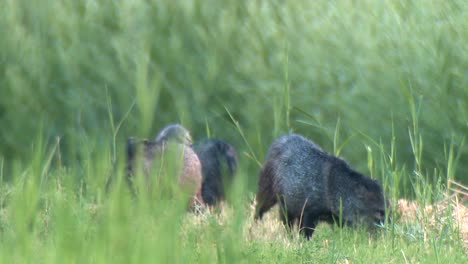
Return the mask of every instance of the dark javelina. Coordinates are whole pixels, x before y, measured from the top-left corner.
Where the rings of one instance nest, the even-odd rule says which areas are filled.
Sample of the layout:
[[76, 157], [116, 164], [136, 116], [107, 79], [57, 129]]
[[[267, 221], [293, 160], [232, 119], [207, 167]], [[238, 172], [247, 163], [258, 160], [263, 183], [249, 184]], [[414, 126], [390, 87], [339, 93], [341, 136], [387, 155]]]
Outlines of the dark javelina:
[[225, 199], [225, 190], [229, 187], [236, 172], [238, 162], [236, 150], [230, 144], [218, 139], [208, 139], [194, 145], [194, 148], [201, 162], [203, 179], [202, 184], [202, 197], [205, 203], [212, 206]]
[[154, 141], [144, 140], [140, 143], [143, 143], [142, 156], [143, 162], [137, 164], [136, 160], [138, 156], [138, 142], [132, 138], [127, 139], [127, 178], [131, 187], [133, 187], [133, 183], [135, 171], [138, 165], [142, 165], [143, 172], [146, 178], [147, 183], [150, 184], [151, 182], [150, 176], [156, 173], [151, 171], [155, 161], [161, 161], [169, 150], [182, 151], [183, 159], [180, 170], [179, 183], [182, 187], [187, 188], [193, 193], [193, 197], [191, 201], [191, 206], [200, 205], [203, 203], [201, 195], [201, 184], [202, 180], [201, 169], [201, 165], [197, 155], [191, 147], [192, 143], [190, 133], [182, 126], [178, 124], [173, 124], [166, 127], [159, 133]]
[[315, 144], [302, 136], [295, 134], [290, 134], [278, 138], [271, 146], [265, 163], [260, 174], [255, 215], [256, 219], [262, 218], [263, 214], [279, 201], [280, 205], [280, 213], [283, 223], [291, 228], [298, 221], [301, 232], [309, 239], [313, 233], [318, 221], [339, 222], [340, 212], [342, 217], [342, 223], [348, 225], [364, 224], [370, 227], [385, 220], [385, 200], [382, 188], [377, 182], [355, 171], [343, 160], [328, 154]]

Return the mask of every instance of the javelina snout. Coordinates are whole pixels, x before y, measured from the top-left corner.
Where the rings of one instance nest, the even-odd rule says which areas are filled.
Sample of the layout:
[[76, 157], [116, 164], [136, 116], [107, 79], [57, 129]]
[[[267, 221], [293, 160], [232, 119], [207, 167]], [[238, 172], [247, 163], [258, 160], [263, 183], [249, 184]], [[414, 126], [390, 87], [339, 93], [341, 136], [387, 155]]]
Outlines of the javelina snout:
[[380, 185], [375, 181], [371, 179], [367, 179], [366, 181], [362, 181], [355, 189], [355, 195], [351, 195], [348, 199], [350, 204], [346, 204], [345, 208], [352, 208], [353, 212], [346, 214], [353, 219], [347, 219], [352, 224], [356, 223], [369, 225], [367, 226], [372, 227], [377, 225], [381, 225], [385, 222], [386, 214], [386, 204], [382, 189]]

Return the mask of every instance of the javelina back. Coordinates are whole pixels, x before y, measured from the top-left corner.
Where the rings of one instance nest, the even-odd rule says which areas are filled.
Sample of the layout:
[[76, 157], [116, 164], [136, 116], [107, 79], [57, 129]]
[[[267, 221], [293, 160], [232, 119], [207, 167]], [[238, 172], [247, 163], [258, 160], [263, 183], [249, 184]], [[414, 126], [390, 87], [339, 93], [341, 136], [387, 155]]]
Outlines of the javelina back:
[[[146, 183], [151, 184], [152, 179], [149, 179], [158, 172], [152, 171], [155, 162], [160, 162], [164, 159], [168, 152], [175, 152], [183, 155], [183, 159], [180, 170], [177, 170], [179, 175], [178, 179], [180, 186], [192, 193], [191, 206], [199, 205], [203, 203], [201, 195], [201, 184], [202, 180], [201, 169], [201, 165], [197, 155], [191, 147], [191, 137], [189, 132], [182, 126], [178, 124], [173, 124], [166, 127], [159, 133], [154, 141], [146, 140], [138, 142], [130, 137], [127, 141], [127, 178], [130, 185], [133, 186], [134, 176], [138, 165], [142, 165], [143, 173], [146, 178]], [[142, 164], [137, 164], [138, 150], [138, 143], [142, 143]], [[177, 162], [177, 160], [170, 160], [170, 162]]]
[[212, 206], [225, 199], [225, 190], [229, 187], [236, 172], [238, 162], [236, 150], [230, 144], [218, 139], [208, 139], [194, 145], [194, 148], [201, 162], [203, 179], [202, 184], [202, 196], [205, 203]]
[[328, 154], [315, 144], [302, 136], [295, 134], [290, 134], [278, 138], [271, 146], [265, 163], [261, 171], [259, 180], [255, 218], [262, 218], [263, 214], [279, 201], [280, 205], [280, 213], [283, 223], [291, 228], [295, 222], [299, 221], [299, 227], [301, 231], [307, 238], [311, 237], [318, 222], [323, 221], [331, 223], [338, 220], [341, 214], [343, 224], [353, 226], [359, 223], [372, 226], [385, 220], [385, 200], [382, 188], [377, 182], [355, 171], [343, 160]]

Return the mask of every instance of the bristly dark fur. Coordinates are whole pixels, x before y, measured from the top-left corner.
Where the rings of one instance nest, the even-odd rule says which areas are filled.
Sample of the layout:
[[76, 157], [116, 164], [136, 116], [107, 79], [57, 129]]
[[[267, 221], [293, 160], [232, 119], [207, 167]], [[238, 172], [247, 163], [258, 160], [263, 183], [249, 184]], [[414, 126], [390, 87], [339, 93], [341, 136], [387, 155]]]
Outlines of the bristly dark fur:
[[255, 218], [260, 220], [264, 213], [279, 201], [280, 205], [280, 214], [284, 224], [290, 227], [296, 223], [300, 223], [300, 230], [307, 238], [311, 238], [318, 221], [337, 222], [341, 214], [343, 224], [353, 226], [360, 223], [372, 226], [385, 220], [385, 200], [382, 188], [379, 183], [355, 171], [343, 160], [327, 153], [311, 141], [297, 134], [290, 134], [278, 138], [271, 146], [265, 163], [261, 171], [259, 180]]
[[202, 186], [202, 196], [205, 203], [212, 206], [225, 199], [225, 192], [227, 187], [228, 189], [237, 170], [238, 160], [236, 150], [228, 143], [218, 139], [208, 139], [194, 145], [194, 148], [201, 162], [202, 168], [202, 175], [203, 179]]

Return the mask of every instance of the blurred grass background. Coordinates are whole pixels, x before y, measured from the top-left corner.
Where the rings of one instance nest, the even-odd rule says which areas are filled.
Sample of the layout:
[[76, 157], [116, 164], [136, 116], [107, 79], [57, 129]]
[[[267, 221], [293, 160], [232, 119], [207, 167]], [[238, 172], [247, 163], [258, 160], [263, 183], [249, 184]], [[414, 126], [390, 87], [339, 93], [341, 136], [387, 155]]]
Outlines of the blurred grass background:
[[[358, 134], [344, 147], [342, 155], [361, 170], [365, 168], [366, 135], [389, 147], [393, 136], [400, 161], [411, 170], [414, 166], [413, 153], [408, 135], [412, 123], [408, 96], [413, 98], [420, 132], [424, 140], [422, 167], [431, 170], [435, 167], [444, 170], [447, 157], [443, 150], [453, 143], [461, 160], [455, 179], [467, 183], [468, 149], [462, 143], [468, 131], [468, 32], [467, 7], [464, 1], [292, 1], [152, 1], [144, 0], [110, 1], [16, 1], [3, 0], [0, 11], [0, 121], [2, 125], [0, 151], [6, 160], [29, 159], [32, 143], [40, 129], [51, 145], [60, 136], [64, 162], [71, 164], [81, 160], [83, 142], [97, 148], [105, 148], [112, 137], [108, 109], [115, 120], [121, 120], [129, 109], [130, 114], [120, 128], [116, 141], [119, 147], [127, 136], [153, 137], [160, 128], [172, 122], [181, 122], [191, 130], [197, 140], [206, 136], [207, 125], [213, 135], [230, 141], [243, 152], [245, 145], [226, 110], [228, 109], [246, 132], [246, 136], [261, 161], [272, 139], [291, 129], [309, 136], [331, 152], [334, 129], [339, 118], [342, 139]], [[252, 165], [250, 171], [258, 170], [257, 165]]]
[[[47, 262], [121, 263], [170, 262], [243, 262], [256, 261], [271, 263], [279, 261], [371, 262], [377, 259], [387, 262], [456, 262], [466, 259], [454, 221], [443, 221], [439, 229], [427, 231], [428, 216], [423, 215], [415, 225], [397, 224], [373, 240], [365, 232], [341, 231], [324, 228], [315, 233], [313, 240], [305, 243], [296, 236], [292, 239], [276, 220], [269, 219], [259, 226], [252, 223], [251, 206], [259, 169], [270, 144], [280, 134], [293, 131], [306, 135], [330, 152], [338, 153], [361, 171], [382, 181], [393, 202], [404, 196], [414, 197], [423, 204], [442, 199], [448, 179], [468, 183], [468, 148], [464, 142], [468, 129], [468, 7], [464, 1], [402, 1], [344, 0], [340, 1], [144, 0], [92, 0], [82, 1], [0, 0], [0, 212], [0, 263]], [[200, 216], [186, 215], [184, 209], [170, 201], [133, 201], [122, 186], [125, 139], [130, 136], [153, 138], [161, 128], [172, 122], [180, 122], [190, 130], [196, 140], [209, 136], [219, 137], [233, 144], [241, 153], [240, 172], [228, 203], [234, 209], [224, 215], [208, 214]], [[114, 189], [105, 195], [104, 185], [111, 173], [117, 175]]]

